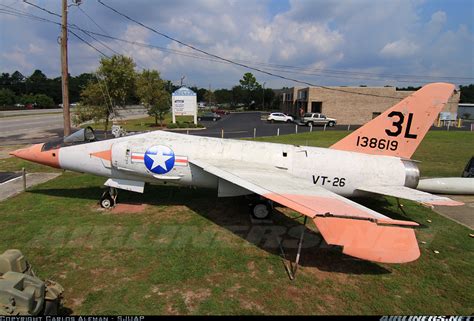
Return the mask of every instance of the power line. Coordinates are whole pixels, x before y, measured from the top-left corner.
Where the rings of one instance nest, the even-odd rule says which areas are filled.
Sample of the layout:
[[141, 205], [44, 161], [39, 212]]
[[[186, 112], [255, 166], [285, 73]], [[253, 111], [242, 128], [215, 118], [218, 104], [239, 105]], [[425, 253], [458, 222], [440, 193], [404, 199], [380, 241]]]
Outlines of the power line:
[[[263, 67], [266, 71], [271, 70], [275, 71], [313, 76], [347, 79], [347, 76], [341, 76], [344, 75], [353, 75], [355, 80], [379, 80], [383, 78], [395, 80], [399, 82], [410, 83], [423, 83], [426, 81], [419, 81], [422, 79], [444, 79], [469, 80], [474, 78], [464, 77], [454, 77], [444, 76], [440, 77], [412, 75], [399, 75], [381, 74], [365, 72], [355, 72], [339, 70], [325, 69], [310, 69], [300, 66], [293, 66], [258, 62], [234, 59], [234, 61], [247, 63], [254, 66], [249, 66], [249, 67], [256, 68], [255, 66]], [[75, 27], [83, 32], [87, 32], [88, 35], [108, 49], [116, 53], [118, 52], [109, 47], [99, 40], [91, 36], [91, 34], [136, 45], [153, 48], [163, 51], [188, 57], [216, 62], [231, 64], [231, 62], [219, 60], [220, 59], [211, 58], [177, 50], [170, 49], [126, 40], [110, 36], [109, 34], [105, 35], [88, 31], [78, 27], [77, 25], [70, 25]], [[88, 15], [81, 9], [88, 17], [95, 24], [102, 30], [107, 32], [99, 25]], [[422, 78], [419, 80], [401, 80], [398, 78]], [[56, 13], [47, 10], [45, 11], [56, 16]], [[367, 77], [364, 75], [370, 75], [375, 77]], [[318, 73], [312, 73], [312, 71], [316, 71]], [[341, 75], [333, 75], [335, 74], [343, 74]]]
[[242, 67], [282, 79], [321, 88], [328, 90], [341, 92], [358, 95], [386, 98], [401, 100], [399, 97], [390, 96], [356, 92], [335, 88], [314, 84], [309, 82], [300, 80], [293, 78], [287, 77], [264, 70], [260, 68], [250, 66], [250, 65], [231, 60], [206, 51], [186, 43], [166, 34], [146, 25], [143, 23], [129, 16], [106, 4], [101, 0], [97, 0], [100, 4], [119, 15], [141, 26], [146, 29], [167, 39], [186, 47], [201, 53], [220, 60]]
[[[98, 36], [107, 38], [135, 45], [157, 49], [168, 53], [181, 55], [187, 57], [215, 62], [238, 65], [242, 67], [258, 71], [275, 77], [305, 84], [330, 90], [360, 95], [379, 97], [397, 99], [401, 98], [388, 96], [387, 96], [356, 92], [335, 88], [312, 84], [308, 82], [290, 78], [269, 72], [266, 70], [274, 70], [287, 73], [297, 73], [307, 75], [311, 75], [346, 79], [348, 78], [341, 75], [323, 75], [309, 72], [313, 69], [303, 69], [302, 67], [281, 65], [265, 63], [259, 63], [248, 61], [249, 63], [264, 66], [265, 69], [255, 67], [235, 62], [229, 59], [223, 58], [216, 55], [206, 53], [205, 51], [198, 49], [197, 51], [204, 53], [204, 55], [199, 55], [187, 52], [165, 48], [148, 44], [130, 41], [86, 30], [81, 28], [76, 25], [71, 25], [71, 27], [81, 31], [104, 46], [108, 49], [116, 53], [118, 53], [93, 36], [91, 34]], [[43, 18], [27, 14], [27, 18], [34, 18], [60, 25], [59, 23]], [[358, 77], [352, 79], [365, 80], [379, 80], [379, 78]], [[338, 72], [350, 74], [351, 72], [333, 70], [334, 73]], [[322, 69], [314, 69], [323, 73], [329, 71]], [[417, 81], [409, 81], [397, 80], [401, 82], [413, 83]], [[49, 13], [49, 14], [56, 15], [55, 13], [48, 10], [42, 10]], [[359, 73], [359, 75], [368, 74], [372, 74], [370, 73]], [[300, 70], [302, 71], [292, 71], [292, 69]], [[457, 78], [453, 77], [455, 79], [464, 79], [461, 77]], [[192, 46], [186, 45], [194, 50]], [[155, 31], [145, 26], [145, 28]], [[268, 67], [274, 66], [272, 69]], [[464, 78], [468, 80], [472, 78]]]
[[[315, 68], [309, 69], [303, 66], [295, 66], [267, 63], [244, 60], [233, 59], [233, 61], [247, 63], [259, 66], [268, 67], [272, 67], [272, 70], [287, 72], [287, 70], [303, 70], [299, 74], [323, 76], [324, 75], [310, 73], [310, 71], [314, 71], [325, 74], [328, 74], [327, 77], [340, 78], [347, 79], [347, 77], [338, 77], [330, 73], [336, 74], [351, 75], [357, 76], [356, 80], [380, 80], [380, 78], [384, 78], [410, 83], [416, 81], [404, 81], [397, 78], [411, 78], [432, 79], [441, 80], [439, 79], [464, 80], [473, 80], [474, 78], [470, 77], [459, 77], [443, 76], [439, 77], [426, 75], [421, 75], [385, 74], [355, 71], [357, 72], [332, 69], [325, 69]], [[181, 51], [164, 48], [147, 44], [143, 44], [136, 42], [128, 42], [134, 44], [151, 47], [160, 50], [177, 54], [186, 55], [190, 57], [195, 57], [199, 59], [204, 58], [201, 56], [193, 56], [192, 54]], [[90, 36], [91, 33], [98, 36], [107, 37], [119, 41], [127, 42], [126, 40], [120, 39], [115, 37], [111, 37], [109, 33], [91, 18], [82, 8], [78, 7], [97, 27], [108, 35], [104, 35], [87, 31]], [[58, 16], [56, 13], [38, 6], [34, 5], [37, 8], [53, 15]], [[368, 78], [366, 77], [362, 78], [363, 75], [375, 76], [377, 78]], [[223, 61], [221, 60], [209, 60], [212, 61]], [[27, 1], [25, 0], [26, 3], [33, 5]], [[418, 81], [419, 84], [424, 82]], [[232, 62], [225, 62], [230, 64]], [[114, 51], [109, 48], [109, 50]]]
[[37, 5], [27, 1], [28, 0], [24, 0], [22, 1], [36, 8], [48, 13], [49, 14], [56, 16], [60, 18], [61, 18], [61, 15], [60, 15], [45, 8], [41, 7]]
[[70, 33], [83, 42], [93, 49], [99, 53], [103, 56], [109, 58], [111, 57], [107, 55], [97, 48], [81, 37], [74, 32], [69, 29], [68, 32]]

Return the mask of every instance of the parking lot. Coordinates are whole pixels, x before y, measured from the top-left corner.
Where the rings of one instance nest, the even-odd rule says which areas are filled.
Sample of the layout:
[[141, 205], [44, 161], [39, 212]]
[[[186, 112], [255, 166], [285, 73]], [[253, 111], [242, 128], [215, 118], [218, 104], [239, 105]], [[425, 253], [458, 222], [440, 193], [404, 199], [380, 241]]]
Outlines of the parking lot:
[[[310, 127], [298, 125], [294, 123], [288, 123], [280, 122], [270, 123], [262, 119], [262, 112], [243, 112], [241, 113], [233, 113], [223, 116], [221, 120], [215, 122], [211, 121], [204, 121], [200, 122], [207, 128], [203, 130], [193, 131], [189, 131], [189, 134], [202, 136], [217, 137], [222, 137], [222, 130], [224, 130], [224, 138], [244, 138], [257, 137], [283, 135], [313, 131], [321, 131], [325, 129], [323, 126], [315, 126], [311, 129]], [[337, 125], [333, 127], [326, 127], [326, 130], [348, 130], [348, 125], [343, 125], [341, 126]], [[349, 127], [352, 130], [361, 127], [353, 125]]]

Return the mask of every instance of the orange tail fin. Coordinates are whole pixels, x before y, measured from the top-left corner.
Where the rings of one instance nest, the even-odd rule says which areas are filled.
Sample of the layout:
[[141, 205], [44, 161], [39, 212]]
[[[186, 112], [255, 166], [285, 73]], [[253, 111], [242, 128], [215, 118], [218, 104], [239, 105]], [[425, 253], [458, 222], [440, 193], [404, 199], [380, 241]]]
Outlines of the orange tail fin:
[[438, 115], [454, 91], [455, 86], [447, 83], [433, 83], [425, 86], [392, 107], [360, 128], [331, 146], [330, 148], [334, 149], [380, 155], [396, 156], [403, 158], [410, 158], [413, 154]]

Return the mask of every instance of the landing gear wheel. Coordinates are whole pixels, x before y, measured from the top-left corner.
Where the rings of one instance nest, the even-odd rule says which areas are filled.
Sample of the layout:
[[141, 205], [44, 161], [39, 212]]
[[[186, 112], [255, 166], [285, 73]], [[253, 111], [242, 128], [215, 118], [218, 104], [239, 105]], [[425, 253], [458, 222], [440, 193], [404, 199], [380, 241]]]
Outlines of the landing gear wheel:
[[272, 213], [272, 207], [270, 203], [265, 201], [261, 201], [251, 205], [251, 209], [250, 207], [252, 217], [256, 219], [267, 219]]
[[114, 201], [110, 195], [105, 195], [105, 196], [101, 198], [100, 203], [101, 207], [105, 209], [108, 209], [113, 207], [115, 202]]
[[116, 188], [111, 187], [108, 191], [105, 191], [102, 195], [100, 200], [100, 204], [102, 208], [107, 209], [114, 207], [116, 204], [117, 195], [118, 195]]

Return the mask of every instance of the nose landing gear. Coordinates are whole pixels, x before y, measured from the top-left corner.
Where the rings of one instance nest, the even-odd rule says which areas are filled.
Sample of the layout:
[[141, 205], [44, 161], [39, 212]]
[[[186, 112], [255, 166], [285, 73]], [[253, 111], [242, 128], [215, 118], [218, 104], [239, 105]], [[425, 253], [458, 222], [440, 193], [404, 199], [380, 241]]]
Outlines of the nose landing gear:
[[114, 207], [116, 205], [116, 201], [118, 194], [117, 189], [113, 187], [111, 187], [103, 193], [100, 199], [100, 204], [102, 208], [107, 209]]

